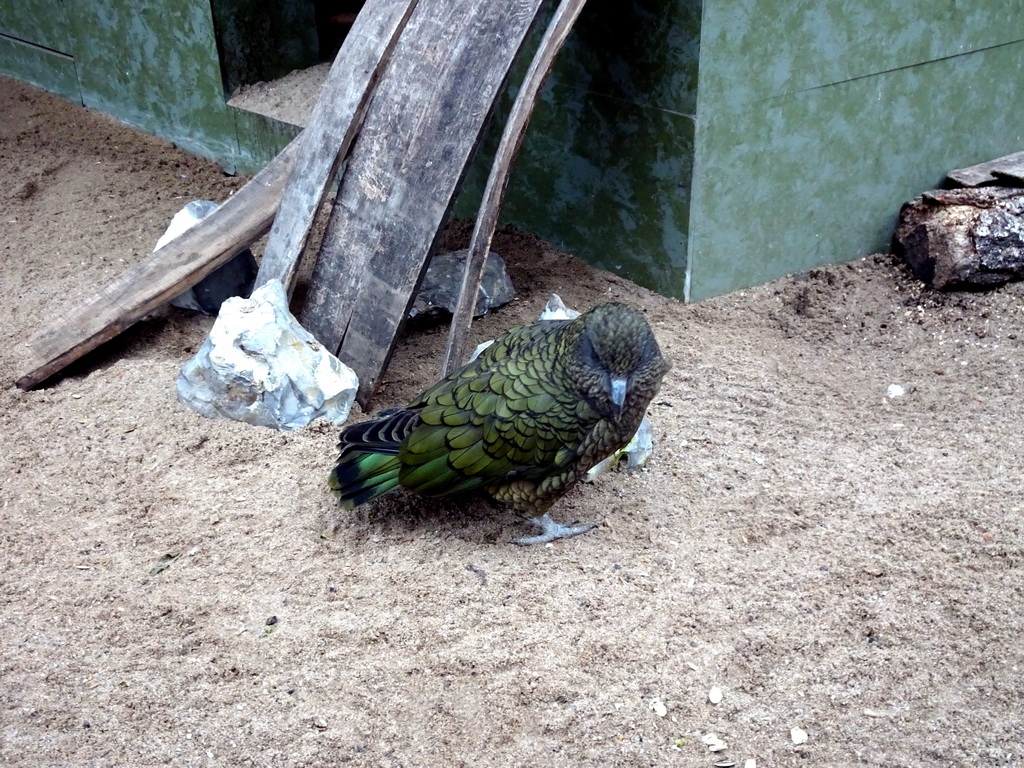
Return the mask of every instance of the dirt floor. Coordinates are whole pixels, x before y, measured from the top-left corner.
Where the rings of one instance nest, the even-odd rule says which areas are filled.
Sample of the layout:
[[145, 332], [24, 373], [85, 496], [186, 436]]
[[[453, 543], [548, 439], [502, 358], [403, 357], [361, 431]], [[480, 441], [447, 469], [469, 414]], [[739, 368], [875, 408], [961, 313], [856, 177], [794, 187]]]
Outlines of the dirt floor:
[[[138, 325], [37, 391], [22, 392], [11, 385], [27, 364], [23, 340], [147, 254], [175, 211], [194, 198], [221, 200], [245, 182], [166, 144], [22, 85], [0, 79], [0, 199], [2, 206], [0, 529], [0, 763], [7, 766], [715, 766], [963, 766], [1024, 764], [1024, 516], [1022, 391], [1024, 285], [985, 293], [940, 295], [924, 290], [890, 255], [877, 255], [688, 307], [587, 266], [525, 233], [506, 229], [495, 240], [521, 293], [517, 302], [474, 325], [477, 340], [536, 315], [552, 291], [579, 309], [613, 297], [645, 309], [673, 369], [651, 410], [657, 449], [647, 469], [577, 488], [554, 509], [556, 518], [602, 522], [598, 531], [550, 546], [519, 548], [508, 541], [531, 530], [522, 518], [479, 499], [447, 504], [391, 503], [361, 514], [339, 512], [325, 486], [338, 428], [322, 422], [290, 434], [199, 417], [176, 402], [174, 378], [207, 335], [212, 320], [174, 309]], [[444, 339], [442, 326], [411, 331], [396, 354], [377, 406], [397, 406], [433, 380]], [[710, 733], [728, 745], [713, 753], [703, 739]]]

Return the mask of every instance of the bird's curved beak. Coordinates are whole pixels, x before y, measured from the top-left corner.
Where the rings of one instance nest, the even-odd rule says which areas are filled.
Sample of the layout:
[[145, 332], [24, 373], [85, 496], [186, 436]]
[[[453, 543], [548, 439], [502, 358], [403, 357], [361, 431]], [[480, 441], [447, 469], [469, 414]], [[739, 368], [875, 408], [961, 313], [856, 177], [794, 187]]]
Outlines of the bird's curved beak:
[[610, 383], [610, 394], [611, 400], [614, 406], [614, 415], [616, 419], [621, 416], [624, 404], [627, 388], [627, 380], [620, 377], [612, 377]]

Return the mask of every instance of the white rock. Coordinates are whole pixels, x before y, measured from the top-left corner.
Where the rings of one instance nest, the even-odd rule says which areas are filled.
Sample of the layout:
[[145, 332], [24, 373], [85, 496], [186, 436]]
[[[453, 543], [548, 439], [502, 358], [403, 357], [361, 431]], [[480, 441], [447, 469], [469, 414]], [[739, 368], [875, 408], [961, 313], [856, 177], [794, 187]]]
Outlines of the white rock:
[[794, 745], [799, 745], [808, 741], [808, 734], [803, 730], [799, 728], [791, 728], [791, 739]]
[[885, 396], [891, 399], [902, 397], [905, 393], [905, 388], [898, 384], [890, 384], [886, 389]]
[[708, 733], [703, 736], [702, 740], [707, 746], [709, 751], [715, 753], [725, 751], [728, 747], [727, 743], [719, 738], [715, 733]]
[[193, 227], [194, 225], [217, 209], [218, 204], [212, 201], [196, 200], [187, 204], [173, 216], [165, 232], [157, 241], [154, 250], [159, 249]]
[[491, 339], [480, 343], [476, 348], [470, 357], [470, 361], [475, 360], [485, 349], [489, 347], [495, 342]]
[[209, 336], [195, 356], [183, 366], [177, 381], [178, 398], [183, 404], [209, 418], [222, 417], [283, 430], [297, 429], [322, 416], [339, 425], [347, 419], [358, 385], [356, 374], [326, 350], [289, 312], [286, 294], [280, 281], [274, 280], [253, 293], [249, 299], [232, 298], [225, 301]]
[[710, 703], [715, 704], [720, 703], [723, 699], [723, 694], [722, 689], [716, 686], [710, 689], [708, 693], [708, 698]]
[[633, 471], [643, 466], [653, 452], [653, 440], [652, 431], [646, 415], [632, 440], [626, 446], [597, 464], [589, 470], [582, 480], [586, 482], [593, 482], [598, 477], [616, 466], [624, 459], [627, 471]]
[[547, 320], [574, 319], [580, 315], [580, 312], [567, 307], [559, 295], [552, 293], [538, 320]]

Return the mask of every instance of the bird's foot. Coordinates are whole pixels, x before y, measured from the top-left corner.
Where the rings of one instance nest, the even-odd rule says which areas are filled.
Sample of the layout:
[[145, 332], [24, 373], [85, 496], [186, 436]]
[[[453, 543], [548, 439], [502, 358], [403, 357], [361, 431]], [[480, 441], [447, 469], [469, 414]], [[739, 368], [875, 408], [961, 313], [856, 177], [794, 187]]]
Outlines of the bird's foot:
[[589, 523], [566, 525], [558, 523], [545, 513], [539, 517], [532, 518], [532, 522], [543, 530], [539, 535], [524, 537], [513, 540], [513, 543], [522, 546], [548, 543], [558, 539], [571, 537], [585, 533], [595, 528], [596, 524]]

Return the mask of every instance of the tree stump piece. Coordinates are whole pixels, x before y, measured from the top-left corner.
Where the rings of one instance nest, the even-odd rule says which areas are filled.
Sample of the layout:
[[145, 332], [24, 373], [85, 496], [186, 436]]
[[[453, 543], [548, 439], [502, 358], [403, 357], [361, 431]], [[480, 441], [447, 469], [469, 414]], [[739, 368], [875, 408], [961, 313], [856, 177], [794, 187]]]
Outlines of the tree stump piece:
[[921, 280], [938, 290], [985, 289], [1024, 278], [1024, 189], [997, 187], [980, 187], [949, 190], [932, 190], [902, 206], [895, 235], [897, 250]]

